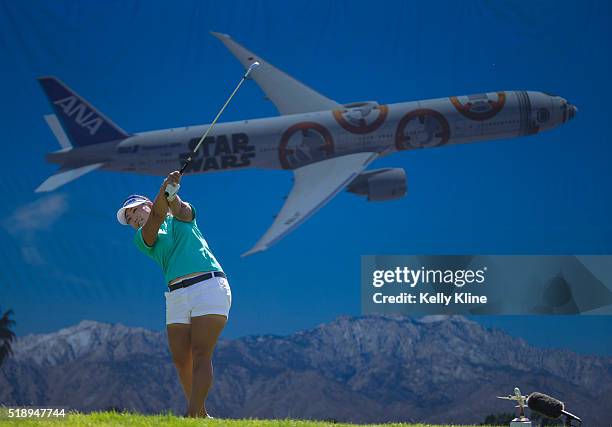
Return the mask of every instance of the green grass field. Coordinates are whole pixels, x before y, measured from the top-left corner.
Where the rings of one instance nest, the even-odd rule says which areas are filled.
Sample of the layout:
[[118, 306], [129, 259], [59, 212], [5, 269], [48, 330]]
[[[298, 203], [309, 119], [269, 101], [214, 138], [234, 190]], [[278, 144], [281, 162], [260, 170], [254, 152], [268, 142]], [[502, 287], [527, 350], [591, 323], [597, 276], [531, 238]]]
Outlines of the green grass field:
[[[105, 412], [98, 412], [83, 414], [71, 412], [66, 419], [60, 420], [45, 420], [30, 418], [8, 419], [6, 413], [0, 417], [0, 426], [18, 426], [23, 427], [28, 426], [57, 425], [76, 427], [129, 426], [148, 427], [167, 426], [196, 427], [219, 427], [223, 426], [240, 427], [348, 427], [357, 425], [340, 423], [294, 420], [289, 419], [283, 420], [235, 419], [212, 419], [214, 420], [185, 418], [172, 415], [142, 415], [133, 413]], [[382, 424], [386, 427], [448, 427], [420, 424]]]

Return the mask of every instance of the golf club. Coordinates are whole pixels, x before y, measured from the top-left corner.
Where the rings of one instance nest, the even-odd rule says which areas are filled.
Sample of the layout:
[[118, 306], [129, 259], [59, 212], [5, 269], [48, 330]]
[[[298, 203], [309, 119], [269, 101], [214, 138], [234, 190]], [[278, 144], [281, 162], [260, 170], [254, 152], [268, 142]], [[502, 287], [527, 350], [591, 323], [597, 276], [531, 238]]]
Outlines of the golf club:
[[[182, 175], [187, 166], [191, 163], [193, 157], [206, 137], [217, 121], [233, 97], [254, 68], [260, 65], [259, 61], [254, 61], [249, 67], [234, 90], [220, 110], [211, 124], [201, 138], [198, 143], [188, 157], [179, 172]], [[173, 200], [180, 186], [181, 185], [171, 183], [166, 186], [165, 193], [166, 198], [170, 201]]]

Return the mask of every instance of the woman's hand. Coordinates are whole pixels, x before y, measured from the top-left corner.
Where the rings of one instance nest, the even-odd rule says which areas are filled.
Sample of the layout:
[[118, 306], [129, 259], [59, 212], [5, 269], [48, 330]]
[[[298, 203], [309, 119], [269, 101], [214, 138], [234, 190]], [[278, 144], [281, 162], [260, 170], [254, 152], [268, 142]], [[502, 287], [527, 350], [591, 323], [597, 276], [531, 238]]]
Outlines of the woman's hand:
[[180, 183], [181, 175], [179, 171], [172, 171], [164, 181], [162, 185], [161, 191], [163, 191], [165, 196], [169, 202], [173, 201], [175, 198], [179, 188], [180, 188]]
[[181, 176], [181, 175], [179, 171], [173, 171], [166, 177], [162, 185], [162, 188], [165, 189], [165, 188], [168, 184], [173, 183], [176, 185], [180, 184]]
[[[170, 185], [177, 185], [177, 191], [181, 177], [179, 171], [175, 171], [170, 173], [163, 182], [157, 195], [151, 206], [151, 214], [148, 219], [143, 228], [143, 233], [147, 230], [147, 244], [155, 242], [160, 225], [166, 217], [169, 207], [169, 202], [166, 195], [165, 196], [166, 188]], [[176, 192], [175, 190], [172, 197], [176, 197]]]

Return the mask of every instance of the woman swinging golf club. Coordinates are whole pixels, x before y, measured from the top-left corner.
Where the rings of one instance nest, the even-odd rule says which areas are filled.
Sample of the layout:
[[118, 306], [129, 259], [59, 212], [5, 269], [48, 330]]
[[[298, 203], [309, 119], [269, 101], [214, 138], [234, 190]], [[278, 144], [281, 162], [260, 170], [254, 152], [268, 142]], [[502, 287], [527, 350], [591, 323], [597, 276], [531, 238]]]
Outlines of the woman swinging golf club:
[[212, 354], [218, 338], [226, 323], [231, 303], [231, 291], [225, 275], [197, 226], [195, 206], [183, 201], [175, 193], [167, 199], [165, 192], [169, 184], [179, 185], [181, 174], [177, 171], [168, 174], [153, 202], [145, 196], [133, 195], [128, 197], [116, 214], [120, 224], [132, 226], [136, 230], [134, 242], [139, 249], [159, 264], [163, 271], [169, 291], [165, 291], [167, 335], [173, 361], [179, 375], [188, 404], [187, 417], [210, 417], [204, 404], [213, 380]]
[[[196, 223], [196, 211], [193, 205], [183, 202], [177, 195], [182, 174], [230, 101], [255, 67], [260, 66], [256, 60], [248, 68], [238, 84], [185, 162], [180, 171], [170, 172], [153, 202], [144, 196], [134, 195], [128, 197], [116, 214], [120, 223], [132, 226], [136, 231], [134, 242], [140, 250], [155, 260], [162, 268], [168, 288], [166, 295], [166, 317], [168, 340], [174, 363], [178, 372], [188, 404], [186, 416], [195, 417], [200, 416], [209, 417], [205, 403], [213, 379], [212, 354], [218, 338], [226, 323], [231, 303], [231, 290], [220, 265], [210, 250]], [[168, 210], [173, 214], [168, 216]]]

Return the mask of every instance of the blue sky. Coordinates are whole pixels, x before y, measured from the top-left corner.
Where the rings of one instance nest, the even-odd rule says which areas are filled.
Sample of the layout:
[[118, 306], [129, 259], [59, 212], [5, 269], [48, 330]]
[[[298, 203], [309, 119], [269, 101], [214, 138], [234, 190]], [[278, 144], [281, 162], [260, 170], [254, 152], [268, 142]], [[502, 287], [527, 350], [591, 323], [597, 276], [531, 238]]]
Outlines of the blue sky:
[[[370, 203], [345, 192], [270, 251], [244, 259], [238, 256], [253, 245], [271, 222], [291, 184], [289, 171], [248, 171], [191, 176], [182, 181], [181, 196], [198, 207], [198, 223], [229, 277], [234, 300], [225, 338], [261, 333], [282, 334], [324, 323], [344, 314], [359, 315], [359, 256], [367, 254], [606, 254], [612, 251], [610, 143], [610, 3], [605, 1], [471, 2], [362, 1], [114, 2], [21, 2], [0, 0], [0, 81], [4, 102], [0, 103], [4, 148], [1, 173], [4, 191], [0, 224], [0, 307], [14, 309], [17, 334], [51, 331], [88, 319], [159, 329], [164, 326], [163, 276], [157, 266], [133, 247], [131, 230], [116, 223], [115, 209], [131, 192], [154, 196], [163, 178], [96, 171], [48, 195], [32, 192], [56, 167], [44, 162], [45, 153], [60, 148], [41, 117], [52, 112], [35, 78], [41, 75], [57, 75], [129, 133], [210, 122], [242, 74], [241, 66], [208, 30], [226, 32], [259, 55], [325, 95], [340, 102], [371, 100], [388, 103], [501, 90], [537, 90], [558, 93], [580, 108], [576, 119], [563, 127], [531, 137], [402, 153], [379, 160], [372, 167], [403, 167], [408, 172], [408, 197], [385, 203]], [[474, 320], [506, 330], [535, 344], [612, 355], [612, 316], [538, 317], [538, 328], [529, 327], [535, 320], [528, 317], [479, 317]], [[272, 116], [277, 112], [253, 82], [248, 82], [225, 112], [222, 121]]]

